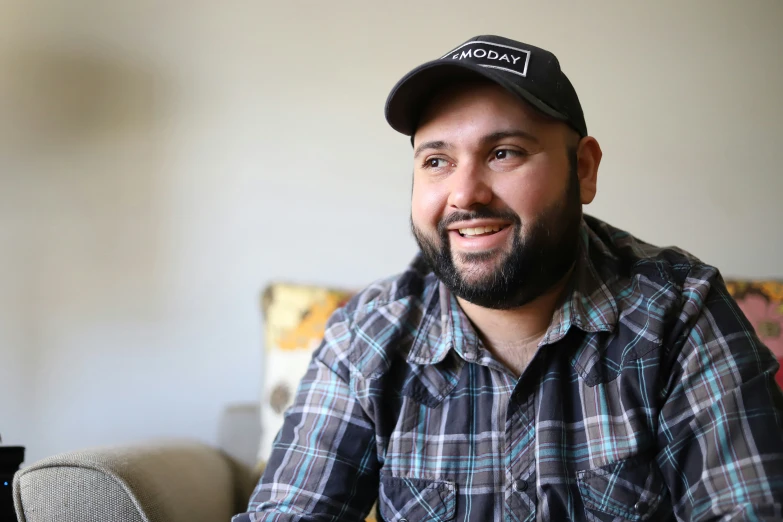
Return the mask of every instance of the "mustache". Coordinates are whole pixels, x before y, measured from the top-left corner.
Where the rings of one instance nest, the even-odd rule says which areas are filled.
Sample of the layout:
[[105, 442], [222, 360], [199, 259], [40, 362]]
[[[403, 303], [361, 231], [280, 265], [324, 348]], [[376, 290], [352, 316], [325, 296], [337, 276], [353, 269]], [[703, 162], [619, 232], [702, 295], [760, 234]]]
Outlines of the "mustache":
[[488, 207], [479, 207], [474, 210], [468, 211], [456, 211], [443, 218], [438, 222], [437, 229], [439, 236], [445, 236], [448, 232], [447, 228], [455, 222], [482, 219], [496, 219], [510, 222], [517, 227], [521, 226], [521, 220], [519, 216], [510, 209], [492, 209]]

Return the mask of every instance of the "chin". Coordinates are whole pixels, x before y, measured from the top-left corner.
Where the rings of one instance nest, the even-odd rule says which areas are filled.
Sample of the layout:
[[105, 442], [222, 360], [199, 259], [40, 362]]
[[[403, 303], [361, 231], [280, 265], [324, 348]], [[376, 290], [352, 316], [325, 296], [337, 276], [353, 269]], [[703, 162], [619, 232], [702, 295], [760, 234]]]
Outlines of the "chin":
[[455, 261], [454, 263], [460, 278], [463, 282], [473, 285], [493, 282], [497, 276], [497, 272], [502, 264], [503, 259], [498, 256], [493, 254], [489, 254], [484, 259], [480, 258], [468, 260], [460, 259]]
[[504, 263], [509, 253], [500, 249], [491, 250], [479, 252], [460, 252], [452, 254], [452, 263], [462, 271], [475, 269], [489, 267], [495, 270]]

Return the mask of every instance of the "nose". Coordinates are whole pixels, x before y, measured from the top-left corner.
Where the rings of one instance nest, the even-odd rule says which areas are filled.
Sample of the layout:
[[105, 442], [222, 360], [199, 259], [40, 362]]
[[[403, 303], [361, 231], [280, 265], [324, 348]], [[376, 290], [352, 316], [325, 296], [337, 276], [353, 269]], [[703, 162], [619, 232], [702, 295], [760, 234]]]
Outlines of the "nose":
[[473, 162], [467, 162], [458, 166], [454, 172], [450, 176], [451, 185], [448, 203], [451, 208], [468, 210], [475, 206], [487, 205], [492, 201], [493, 195], [492, 190], [488, 182], [487, 175], [479, 165]]

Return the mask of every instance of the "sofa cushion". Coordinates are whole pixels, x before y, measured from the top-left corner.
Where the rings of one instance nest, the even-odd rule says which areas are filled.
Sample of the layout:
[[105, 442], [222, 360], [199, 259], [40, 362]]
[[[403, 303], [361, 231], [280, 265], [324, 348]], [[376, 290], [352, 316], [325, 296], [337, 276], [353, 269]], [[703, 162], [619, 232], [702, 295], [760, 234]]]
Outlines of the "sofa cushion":
[[189, 522], [229, 520], [239, 507], [239, 496], [246, 497], [250, 492], [237, 490], [237, 471], [222, 453], [206, 445], [187, 441], [165, 441], [125, 447], [105, 447], [61, 454], [39, 461], [17, 473], [14, 479], [14, 499], [20, 522], [94, 522], [110, 520], [129, 522]]
[[770, 349], [781, 364], [781, 369], [777, 372], [776, 379], [779, 385], [783, 388], [783, 282], [778, 281], [750, 280], [726, 280], [726, 286], [751, 324], [762, 342]]

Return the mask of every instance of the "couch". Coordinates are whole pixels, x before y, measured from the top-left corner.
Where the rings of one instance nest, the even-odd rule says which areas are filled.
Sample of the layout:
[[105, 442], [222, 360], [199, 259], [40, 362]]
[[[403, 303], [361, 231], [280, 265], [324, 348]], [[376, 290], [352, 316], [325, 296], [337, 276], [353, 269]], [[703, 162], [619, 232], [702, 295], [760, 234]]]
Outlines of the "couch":
[[154, 440], [134, 445], [101, 447], [65, 453], [46, 458], [20, 470], [14, 477], [14, 502], [19, 522], [104, 522], [108, 520], [127, 522], [202, 522], [229, 521], [233, 515], [246, 510], [248, 500], [258, 478], [256, 462], [260, 426], [258, 405], [251, 404], [229, 407], [221, 418], [218, 446], [212, 446], [193, 440]]

